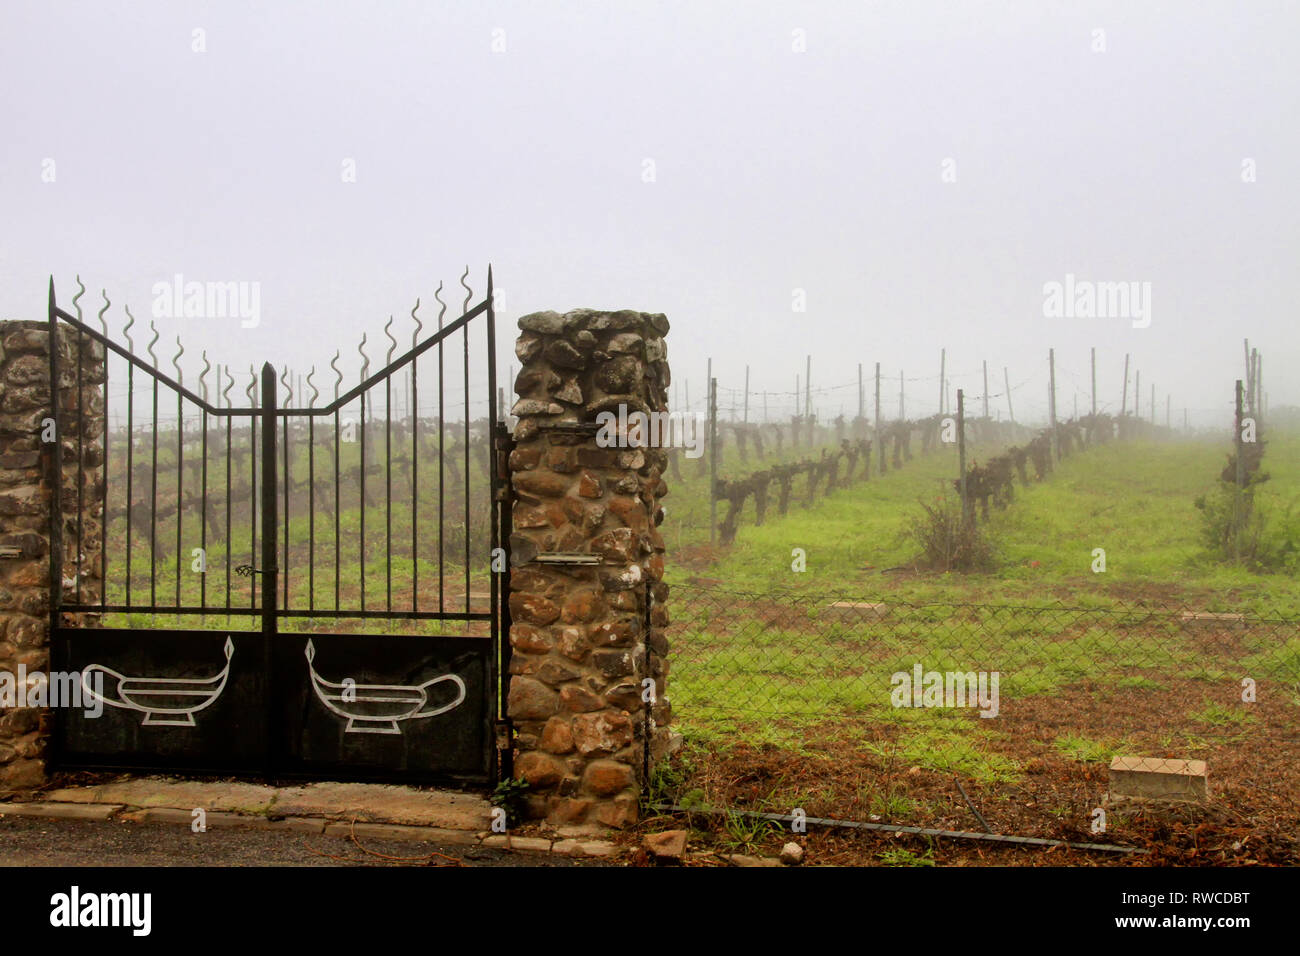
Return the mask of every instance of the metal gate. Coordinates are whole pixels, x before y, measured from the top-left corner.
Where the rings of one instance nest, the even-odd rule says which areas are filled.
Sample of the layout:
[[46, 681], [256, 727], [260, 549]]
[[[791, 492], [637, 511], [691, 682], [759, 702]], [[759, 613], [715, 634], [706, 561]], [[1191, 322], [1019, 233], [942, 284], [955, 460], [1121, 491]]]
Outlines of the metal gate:
[[[129, 309], [124, 346], [110, 340], [103, 310], [96, 330], [57, 306], [51, 281], [48, 321], [52, 344], [69, 335], [73, 350], [104, 349], [103, 429], [83, 425], [83, 403], [93, 411], [96, 390], [82, 388], [82, 362], [76, 362], [76, 400], [55, 415], [60, 441], [77, 446], [75, 482], [56, 453], [47, 456], [47, 480], [57, 489], [51, 523], [51, 671], [79, 675], [84, 707], [55, 709], [50, 759], [57, 769], [108, 769], [487, 785], [499, 778], [498, 752], [508, 754], [501, 680], [509, 650], [503, 588], [510, 515], [502, 493], [507, 432], [498, 420], [491, 269], [484, 299], [472, 307], [468, 284], [462, 315], [444, 326], [442, 300], [436, 331], [424, 338], [417, 299], [409, 347], [400, 354], [389, 317], [384, 367], [371, 375], [362, 337], [360, 382], [346, 391], [335, 350], [331, 401], [322, 401], [315, 367], [302, 379], [264, 363], [258, 375], [250, 365], [243, 406], [231, 401], [236, 374], [218, 365], [211, 392], [207, 357], [193, 389], [185, 385], [179, 338], [171, 375], [157, 367], [155, 323], [146, 361], [136, 353]], [[103, 481], [84, 474], [86, 443], [102, 443]], [[51, 346], [51, 381], [73, 384], [58, 347]], [[63, 533], [79, 536], [73, 567], [62, 566]], [[83, 594], [83, 580], [94, 579], [99, 593]]]

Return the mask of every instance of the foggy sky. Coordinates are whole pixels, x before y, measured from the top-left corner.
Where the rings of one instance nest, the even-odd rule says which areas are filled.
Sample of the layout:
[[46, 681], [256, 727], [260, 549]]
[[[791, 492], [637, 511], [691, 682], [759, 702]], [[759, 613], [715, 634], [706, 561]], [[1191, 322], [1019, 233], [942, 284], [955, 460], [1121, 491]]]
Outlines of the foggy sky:
[[[1142, 410], [1152, 384], [1195, 424], [1226, 421], [1247, 335], [1261, 350], [1271, 405], [1300, 404], [1289, 370], [1300, 357], [1295, 309], [1300, 205], [1293, 169], [1300, 147], [1295, 43], [1300, 9], [1287, 3], [378, 3], [7, 3], [0, 22], [0, 318], [43, 319], [50, 273], [66, 308], [79, 272], [90, 291], [81, 304], [93, 318], [103, 286], [114, 303], [107, 318], [116, 338], [124, 302], [147, 321], [154, 283], [172, 279], [260, 282], [261, 324], [244, 330], [236, 319], [159, 319], [163, 344], [181, 334], [190, 360], [323, 366], [339, 347], [352, 361], [363, 330], [374, 343], [391, 313], [399, 340], [408, 341], [415, 297], [426, 320], [439, 279], [458, 315], [464, 266], [478, 301], [490, 262], [501, 294], [498, 336], [502, 376], [512, 362], [516, 317], [539, 309], [627, 308], [666, 313], [673, 325], [667, 344], [677, 386], [700, 408], [711, 356], [725, 415], [751, 369], [751, 418], [765, 390], [771, 413], [791, 414], [795, 380], [810, 353], [819, 414], [856, 413], [858, 362], [870, 373], [882, 362], [884, 413], [896, 413], [899, 369], [906, 373], [909, 416], [937, 410], [940, 347], [953, 382], [979, 403], [982, 361], [1004, 418], [1003, 366], [1009, 370], [1017, 419], [1045, 415], [1048, 348], [1057, 349], [1059, 413], [1087, 410], [1088, 347], [1097, 347], [1102, 408], [1118, 410], [1124, 353], [1142, 373]], [[1150, 282], [1152, 321], [1044, 317], [1044, 285], [1070, 275], [1095, 282]], [[341, 181], [344, 161], [355, 161], [356, 182]], [[1256, 182], [1243, 182], [1243, 161], [1254, 162]]]

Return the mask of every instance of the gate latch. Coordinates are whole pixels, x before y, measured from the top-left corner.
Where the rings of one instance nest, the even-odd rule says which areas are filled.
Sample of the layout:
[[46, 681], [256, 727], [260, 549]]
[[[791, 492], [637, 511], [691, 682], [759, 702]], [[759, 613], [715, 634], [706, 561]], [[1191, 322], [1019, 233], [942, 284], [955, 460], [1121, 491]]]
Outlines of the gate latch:
[[263, 573], [260, 569], [256, 569], [251, 565], [244, 564], [246, 565], [240, 565], [235, 568], [236, 574], [245, 577], [249, 577], [255, 574], [259, 574]]

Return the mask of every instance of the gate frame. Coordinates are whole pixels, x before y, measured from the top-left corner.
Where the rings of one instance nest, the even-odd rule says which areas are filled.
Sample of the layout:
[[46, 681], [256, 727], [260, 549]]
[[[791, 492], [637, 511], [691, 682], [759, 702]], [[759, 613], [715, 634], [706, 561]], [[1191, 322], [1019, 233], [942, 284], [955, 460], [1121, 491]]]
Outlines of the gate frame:
[[[471, 309], [467, 295], [463, 314], [329, 403], [318, 408], [278, 408], [275, 369], [266, 361], [261, 369], [262, 407], [215, 406], [57, 305], [53, 275], [49, 282], [48, 315], [50, 393], [56, 440], [42, 444], [42, 473], [52, 491], [48, 524], [50, 539], [50, 584], [49, 639], [51, 670], [56, 670], [54, 656], [62, 656], [59, 634], [97, 628], [62, 624], [62, 614], [146, 613], [153, 615], [229, 614], [261, 617], [261, 629], [242, 632], [263, 637], [262, 670], [268, 682], [268, 742], [263, 770], [181, 770], [196, 777], [209, 774], [270, 779], [363, 780], [391, 783], [449, 783], [490, 788], [511, 775], [513, 729], [505, 706], [510, 648], [507, 592], [500, 575], [509, 573], [511, 513], [507, 458], [514, 441], [498, 410], [493, 271], [489, 263], [485, 297]], [[465, 613], [448, 612], [440, 599], [438, 611], [318, 611], [279, 609], [277, 472], [275, 426], [280, 419], [329, 416], [393, 375], [401, 368], [464, 328], [477, 316], [485, 314], [488, 391], [488, 443], [489, 559], [504, 551], [504, 573], [489, 569], [489, 612], [470, 612], [468, 588]], [[215, 418], [246, 417], [262, 424], [261, 449], [249, 452], [262, 460], [261, 490], [250, 488], [262, 507], [261, 585], [253, 584], [260, 606], [247, 608], [221, 607], [162, 607], [153, 602], [142, 605], [115, 605], [107, 604], [107, 567], [102, 568], [100, 603], [65, 602], [63, 590], [63, 508], [62, 430], [59, 406], [59, 320], [76, 330], [79, 349], [84, 336], [104, 347], [103, 415], [108, 416], [108, 352], [112, 352], [160, 383]], [[314, 617], [335, 619], [487, 621], [489, 628], [481, 719], [486, 775], [397, 771], [318, 772], [287, 770], [274, 716], [277, 695], [273, 654], [281, 617]], [[129, 767], [67, 763], [64, 752], [65, 715], [62, 708], [53, 708], [51, 731], [46, 739], [46, 761], [48, 770], [119, 770], [127, 772], [176, 772], [167, 768]], [[107, 446], [102, 464], [105, 501], [109, 474]], [[107, 540], [107, 508], [101, 513], [101, 537]], [[80, 369], [78, 365], [78, 423], [82, 412]], [[466, 387], [468, 396], [468, 342], [466, 338]], [[467, 436], [470, 417], [468, 400], [465, 408]], [[466, 481], [470, 461], [466, 444]], [[178, 521], [183, 503], [177, 498]], [[418, 408], [411, 414], [418, 423]]]

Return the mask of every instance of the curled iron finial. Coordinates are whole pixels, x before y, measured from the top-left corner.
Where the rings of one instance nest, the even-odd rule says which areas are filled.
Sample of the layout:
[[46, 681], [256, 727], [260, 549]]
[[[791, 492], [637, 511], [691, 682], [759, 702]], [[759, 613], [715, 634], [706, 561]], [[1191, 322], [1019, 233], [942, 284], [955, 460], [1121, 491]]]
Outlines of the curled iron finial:
[[359, 345], [358, 349], [363, 361], [361, 373], [361, 378], [363, 382], [368, 377], [369, 360], [364, 351], [364, 346], [367, 340], [367, 335], [363, 332], [363, 337]]
[[211, 368], [211, 366], [206, 354], [206, 350], [203, 350], [201, 354], [204, 361], [204, 366], [203, 371], [199, 374], [198, 379], [201, 388], [203, 400], [208, 402], [208, 387], [205, 378]]
[[250, 364], [249, 369], [250, 377], [250, 381], [245, 391], [247, 397], [251, 406], [256, 407], [254, 395], [255, 387], [257, 383], [257, 376], [253, 365]]
[[440, 281], [438, 288], [434, 293], [434, 297], [441, 307], [438, 319], [438, 327], [440, 331], [443, 323], [443, 317], [446, 310], [446, 303], [441, 300], [440, 295], [443, 285], [444, 284]]
[[[233, 386], [233, 379], [228, 366], [225, 366], [226, 380], [227, 384], [221, 393], [227, 408], [231, 407], [229, 395], [230, 388]], [[220, 380], [220, 372], [218, 378], [218, 383]]]
[[176, 371], [177, 383], [183, 385], [183, 373], [179, 364], [179, 359], [184, 353], [184, 348], [178, 335], [175, 341], [178, 347], [178, 351], [172, 359], [173, 365]]
[[293, 388], [291, 383], [287, 380], [289, 372], [287, 365], [282, 368], [280, 379], [280, 384], [286, 388], [287, 392], [287, 396], [285, 400], [286, 408], [292, 404], [293, 396]]
[[153, 320], [151, 318], [150, 327], [154, 334], [152, 339], [145, 348], [155, 369], [157, 368], [157, 358], [153, 351], [153, 345], [159, 340], [159, 333]]
[[306, 378], [306, 384], [312, 388], [312, 395], [309, 401], [308, 407], [314, 407], [315, 403], [319, 396], [319, 392], [312, 380], [315, 373], [315, 367], [313, 364]]
[[129, 320], [123, 328], [123, 334], [128, 343], [128, 351], [134, 355], [134, 347], [133, 340], [129, 333], [130, 328], [135, 324], [135, 320], [128, 306], [124, 306], [125, 312]]
[[383, 330], [387, 338], [389, 338], [391, 344], [386, 355], [385, 365], [391, 364], [392, 355], [397, 345], [396, 340], [389, 331], [393, 323], [393, 317], [390, 313], [390, 317]]
[[336, 354], [330, 362], [330, 367], [336, 372], [336, 381], [334, 387], [334, 400], [337, 401], [339, 397], [339, 387], [343, 380], [343, 374], [336, 364], [340, 357], [340, 351], [336, 349]]
[[418, 297], [410, 314], [417, 324], [416, 328], [413, 332], [412, 337], [412, 348], [415, 348], [418, 343], [420, 333], [423, 327], [423, 323], [416, 314], [420, 306], [420, 300]]
[[465, 281], [469, 273], [468, 264], [463, 274], [460, 279], [460, 283], [466, 291], [466, 297], [463, 306], [463, 313], [468, 311], [468, 307], [472, 297], [472, 291], [470, 287]]
[[[107, 324], [104, 316], [111, 304], [106, 294], [106, 290], [101, 289], [101, 294], [104, 300], [104, 306], [99, 310], [97, 318], [101, 325], [101, 332], [107, 337]], [[80, 311], [78, 308], [78, 315], [80, 319]]]
[[78, 321], [82, 320], [82, 311], [77, 301], [84, 295], [85, 287], [81, 282], [79, 274], [75, 277], [80, 291], [72, 297], [72, 305], [76, 308]]

